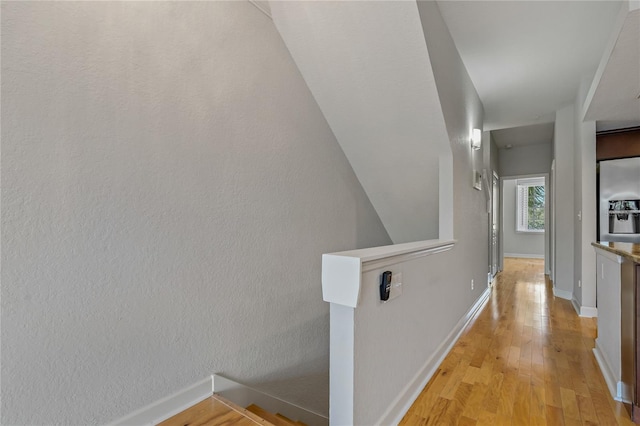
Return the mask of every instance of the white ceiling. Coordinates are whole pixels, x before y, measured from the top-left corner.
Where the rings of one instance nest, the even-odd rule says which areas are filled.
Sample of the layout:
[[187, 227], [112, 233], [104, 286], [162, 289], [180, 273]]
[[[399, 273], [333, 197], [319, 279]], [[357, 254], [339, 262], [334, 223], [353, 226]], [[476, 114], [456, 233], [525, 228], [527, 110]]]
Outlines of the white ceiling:
[[555, 111], [573, 102], [576, 98], [581, 81], [590, 84], [601, 59], [622, 5], [620, 1], [438, 1], [440, 10], [485, 108], [485, 131], [553, 121]]

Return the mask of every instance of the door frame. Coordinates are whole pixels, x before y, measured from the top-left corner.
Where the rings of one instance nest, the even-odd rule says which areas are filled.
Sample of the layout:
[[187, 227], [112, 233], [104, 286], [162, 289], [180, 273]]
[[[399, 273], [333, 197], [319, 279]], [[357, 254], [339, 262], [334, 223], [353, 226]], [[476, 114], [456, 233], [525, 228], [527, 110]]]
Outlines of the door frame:
[[[500, 223], [501, 217], [501, 213], [500, 202], [501, 198], [500, 193], [500, 178], [496, 171], [493, 170], [491, 184], [491, 205], [489, 217], [489, 269], [490, 283], [494, 280], [498, 272], [502, 270], [500, 258], [500, 244], [499, 237], [501, 233]], [[496, 232], [498, 236], [495, 241], [495, 248], [494, 245], [493, 230], [494, 220], [496, 225]], [[494, 263], [496, 267], [494, 272]]]

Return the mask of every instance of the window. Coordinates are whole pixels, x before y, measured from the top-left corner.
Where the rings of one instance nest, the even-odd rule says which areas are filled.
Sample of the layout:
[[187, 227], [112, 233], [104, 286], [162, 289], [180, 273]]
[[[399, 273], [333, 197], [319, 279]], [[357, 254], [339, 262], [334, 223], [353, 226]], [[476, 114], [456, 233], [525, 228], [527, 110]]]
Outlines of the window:
[[516, 183], [517, 197], [517, 210], [516, 231], [521, 232], [545, 232], [545, 185], [544, 178], [531, 178], [529, 179], [518, 179]]

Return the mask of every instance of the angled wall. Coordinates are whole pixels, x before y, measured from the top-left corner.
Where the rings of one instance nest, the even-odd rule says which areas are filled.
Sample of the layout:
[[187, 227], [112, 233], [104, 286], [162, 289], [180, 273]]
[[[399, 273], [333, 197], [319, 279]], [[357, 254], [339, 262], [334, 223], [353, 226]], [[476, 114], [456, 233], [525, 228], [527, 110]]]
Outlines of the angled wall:
[[[421, 23], [416, 2], [271, 2], [271, 12], [276, 26], [349, 161], [394, 243], [431, 239], [443, 233], [439, 228], [439, 208], [440, 186], [449, 184], [440, 181], [442, 170], [448, 170], [447, 181], [451, 181], [451, 148]], [[444, 219], [448, 221], [451, 209], [449, 200]], [[441, 156], [449, 163], [440, 166]]]

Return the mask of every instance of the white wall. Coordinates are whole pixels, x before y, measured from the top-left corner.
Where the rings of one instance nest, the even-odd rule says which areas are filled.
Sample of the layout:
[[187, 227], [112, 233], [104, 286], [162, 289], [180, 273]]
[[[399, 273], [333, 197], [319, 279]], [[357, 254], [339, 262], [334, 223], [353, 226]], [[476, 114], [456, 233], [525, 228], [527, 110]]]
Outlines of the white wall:
[[597, 240], [597, 222], [598, 206], [596, 184], [596, 121], [589, 121], [583, 122], [583, 113], [588, 95], [588, 90], [591, 83], [590, 79], [584, 77], [580, 84], [576, 98], [574, 116], [574, 172], [575, 186], [574, 190], [575, 206], [574, 214], [577, 219], [574, 224], [574, 276], [575, 274], [573, 291], [575, 304], [582, 316], [597, 316], [596, 297], [596, 255], [591, 243]]
[[530, 233], [516, 232], [516, 212], [517, 202], [516, 179], [508, 179], [503, 181], [503, 217], [504, 249], [505, 256], [544, 258], [545, 252], [545, 233]]
[[[409, 397], [414, 386], [428, 371], [428, 363], [435, 360], [449, 336], [487, 289], [488, 223], [485, 194], [472, 188], [472, 173], [474, 169], [482, 170], [484, 165], [481, 151], [472, 151], [469, 141], [469, 129], [482, 127], [483, 107], [456, 49], [435, 2], [417, 2], [453, 154], [453, 210], [455, 245], [450, 251], [424, 257], [398, 260], [398, 256], [384, 259], [385, 268], [403, 273], [403, 295], [383, 306], [378, 302], [380, 267], [364, 271], [361, 278], [355, 273], [355, 281], [361, 291], [357, 308], [332, 303], [332, 352], [356, 354], [352, 359], [339, 359], [351, 374], [338, 374], [332, 369], [332, 384], [354, 398], [333, 401], [337, 394], [332, 392], [331, 424], [378, 425], [396, 424], [393, 414], [411, 401]], [[394, 246], [367, 251], [378, 253], [394, 250]], [[343, 327], [333, 327], [334, 323], [340, 323]], [[476, 285], [471, 290], [471, 279]]]
[[2, 424], [92, 424], [110, 421], [217, 372], [257, 386], [278, 381], [283, 386], [266, 389], [313, 409], [327, 412], [328, 305], [322, 301], [320, 281], [321, 253], [391, 242], [269, 18], [245, 2], [16, 2], [2, 4], [2, 359]]
[[491, 170], [495, 172], [500, 176], [502, 175], [502, 171], [500, 170], [499, 159], [499, 150], [495, 142], [491, 137], [490, 140], [490, 164]]
[[[483, 300], [465, 306], [469, 295], [488, 297], [489, 291], [486, 285], [486, 273], [471, 292], [468, 283], [452, 279], [450, 272], [460, 268], [459, 256], [455, 248], [449, 251], [425, 256], [426, 249], [419, 248], [405, 255], [393, 255], [393, 250], [404, 245], [386, 247], [390, 253], [371, 262], [362, 262], [362, 275], [358, 275], [360, 262], [342, 262], [341, 270], [345, 271], [345, 265], [356, 265], [355, 278], [360, 289], [357, 307], [353, 308], [335, 303], [331, 304], [331, 330], [332, 381], [330, 425], [396, 425], [435, 371], [471, 315]], [[395, 276], [402, 274], [402, 295], [384, 304], [379, 301], [379, 289], [380, 275], [388, 269]], [[363, 250], [363, 258], [375, 251], [380, 255], [380, 248]]]
[[499, 168], [501, 173], [501, 177], [530, 175], [537, 174], [549, 173], [552, 159], [551, 144], [547, 143], [533, 145], [515, 146], [510, 149], [502, 148], [498, 150], [499, 164]]
[[592, 316], [596, 314], [596, 272], [595, 268], [596, 256], [591, 243], [597, 240], [596, 229], [597, 208], [596, 193], [596, 127], [594, 121], [582, 123], [579, 117], [580, 108], [576, 108], [574, 123], [574, 180], [575, 184], [574, 191], [575, 206], [574, 211], [574, 249], [574, 276], [573, 297], [582, 314]]
[[574, 280], [574, 200], [574, 106], [569, 105], [556, 112], [556, 120], [554, 130], [555, 184], [554, 202], [555, 206], [555, 236], [554, 252], [555, 258], [555, 271], [554, 292], [559, 296], [571, 300], [573, 296]]
[[618, 383], [622, 384], [622, 334], [621, 330], [622, 306], [622, 258], [611, 253], [600, 249], [594, 249], [596, 260], [593, 264], [599, 272], [596, 278], [599, 310], [597, 319], [598, 333], [595, 343], [594, 353], [613, 398], [623, 396], [618, 394]]
[[488, 232], [485, 194], [472, 188], [473, 179], [473, 172], [490, 166], [484, 162], [482, 150], [472, 150], [470, 146], [470, 133], [473, 128], [482, 128], [484, 110], [482, 104], [437, 7], [435, 2], [418, 2], [418, 7], [444, 118], [453, 156], [453, 209], [454, 237], [466, 241], [461, 245], [456, 245], [457, 250], [464, 246], [463, 258], [470, 260], [466, 274], [480, 266], [476, 262], [486, 263], [488, 253], [478, 247], [487, 245]]
[[446, 129], [419, 17], [416, 2], [370, 2], [278, 1], [271, 3], [272, 15], [277, 28], [390, 236], [395, 244], [437, 238], [439, 234], [439, 153], [451, 156]]

